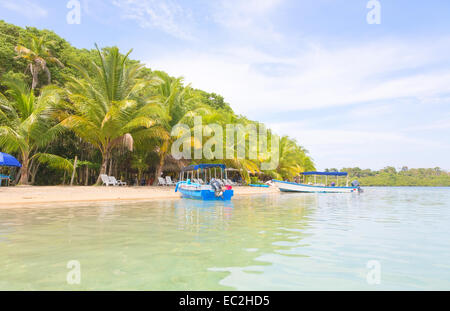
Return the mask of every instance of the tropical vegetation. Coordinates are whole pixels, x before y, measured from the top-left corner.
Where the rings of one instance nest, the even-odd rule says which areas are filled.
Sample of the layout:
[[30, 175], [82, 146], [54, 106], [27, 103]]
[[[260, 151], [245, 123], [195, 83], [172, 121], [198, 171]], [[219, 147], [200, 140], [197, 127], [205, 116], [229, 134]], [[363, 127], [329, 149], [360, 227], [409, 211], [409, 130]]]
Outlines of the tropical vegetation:
[[[246, 155], [257, 153], [258, 157], [238, 156], [238, 150], [234, 150], [234, 157], [218, 160], [208, 154], [203, 154], [200, 160], [176, 159], [171, 154], [172, 145], [177, 137], [171, 136], [172, 130], [183, 124], [189, 125], [189, 131], [195, 132], [195, 117], [202, 117], [203, 142], [188, 137], [188, 144], [193, 147], [192, 154], [197, 153], [200, 144], [206, 141], [214, 143], [213, 151], [230, 147], [225, 135], [221, 141], [215, 140], [212, 123], [224, 127], [230, 124], [244, 127], [261, 125], [257, 122], [236, 114], [222, 96], [197, 89], [185, 84], [182, 77], [173, 77], [162, 71], [154, 71], [129, 58], [131, 51], [122, 55], [117, 47], [95, 48], [91, 50], [77, 49], [51, 31], [28, 27], [22, 28], [0, 21], [0, 151], [14, 154], [24, 165], [14, 176], [17, 184], [65, 184], [72, 174], [75, 178], [75, 184], [88, 185], [98, 184], [100, 174], [113, 175], [123, 180], [156, 180], [162, 173], [175, 175], [182, 166], [193, 163], [214, 162], [224, 162], [249, 183], [251, 175], [261, 179], [275, 177], [281, 179], [292, 179], [301, 172], [314, 169], [314, 163], [307, 151], [294, 140], [286, 136], [280, 138], [280, 160], [277, 166], [271, 170], [262, 171], [262, 163], [270, 158], [270, 152], [248, 144], [250, 134], [243, 136]], [[269, 141], [279, 137], [269, 129], [268, 134]]]
[[60, 125], [52, 122], [54, 116], [53, 114], [59, 101], [59, 93], [56, 87], [49, 86], [42, 89], [38, 97], [35, 96], [33, 92], [23, 81], [10, 81], [4, 82], [8, 89], [5, 96], [0, 93], [0, 145], [7, 151], [17, 154], [21, 160], [22, 164], [20, 184], [29, 184], [31, 175], [31, 182], [34, 182], [37, 171], [42, 162], [46, 163], [55, 167], [60, 167], [64, 169], [70, 169], [71, 164], [63, 158], [46, 153], [48, 149], [48, 144], [58, 135], [63, 131]]
[[[446, 187], [450, 186], [450, 173], [445, 171], [438, 167], [432, 168], [409, 168], [405, 166], [399, 169], [389, 166], [377, 171], [374, 171], [369, 169], [351, 168], [344, 168], [339, 171], [346, 172], [348, 172], [351, 179], [356, 179], [364, 186], [425, 186]], [[327, 171], [338, 171], [337, 169], [327, 169]]]

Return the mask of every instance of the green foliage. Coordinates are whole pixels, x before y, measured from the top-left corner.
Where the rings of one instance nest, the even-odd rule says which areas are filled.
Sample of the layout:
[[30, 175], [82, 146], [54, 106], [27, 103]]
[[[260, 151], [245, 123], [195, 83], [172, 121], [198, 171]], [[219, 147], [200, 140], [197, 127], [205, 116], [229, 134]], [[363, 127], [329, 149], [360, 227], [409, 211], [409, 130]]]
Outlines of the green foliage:
[[315, 169], [314, 165], [311, 159], [307, 154], [309, 153], [295, 142], [296, 141], [286, 136], [283, 136], [280, 141], [280, 147], [279, 164], [276, 170], [272, 174], [274, 178], [281, 179], [287, 179], [291, 180], [302, 172], [311, 171]]
[[[49, 167], [58, 170], [63, 170], [67, 172], [72, 172], [74, 168], [72, 162], [66, 159], [52, 154], [44, 153], [39, 153], [35, 155], [35, 157], [40, 163], [45, 164]], [[80, 166], [80, 163], [76, 164]]]
[[[127, 178], [137, 175], [159, 176], [169, 159], [173, 167], [174, 160], [169, 155], [174, 138], [169, 134], [175, 126], [182, 123], [192, 126], [195, 116], [202, 116], [205, 131], [211, 123], [222, 125], [233, 124], [245, 126], [259, 124], [235, 113], [221, 95], [196, 89], [184, 84], [183, 79], [172, 77], [162, 71], [154, 71], [120, 53], [117, 47], [89, 50], [76, 48], [51, 31], [31, 27], [23, 28], [0, 21], [0, 95], [0, 149], [11, 152], [25, 162], [21, 179], [42, 184], [55, 184], [64, 182], [73, 168], [73, 159], [78, 156], [77, 178], [85, 184], [92, 184], [94, 175], [101, 173], [110, 173]], [[292, 179], [301, 171], [314, 169], [314, 163], [305, 150], [289, 137], [282, 137], [280, 163], [276, 169], [265, 174], [284, 179]], [[257, 160], [240, 159], [224, 160], [226, 165], [239, 169], [243, 178], [248, 182], [249, 175], [260, 171], [261, 163], [269, 159], [270, 154], [263, 154]], [[250, 149], [246, 136], [246, 154], [255, 151]], [[205, 158], [197, 162], [215, 162]], [[42, 178], [38, 172], [44, 173], [48, 177]], [[224, 141], [216, 143], [226, 146], [225, 136]], [[199, 141], [192, 141], [193, 146], [198, 145]]]
[[365, 186], [425, 186], [446, 187], [450, 186], [450, 173], [446, 172], [439, 168], [427, 168], [408, 169], [408, 167], [403, 167], [399, 172], [393, 167], [386, 167], [378, 171], [373, 171], [369, 169], [363, 170], [359, 168], [345, 168], [340, 171], [344, 172], [348, 172], [350, 177], [354, 179], [358, 179], [361, 184]]
[[201, 97], [201, 101], [206, 105], [216, 110], [220, 110], [225, 112], [232, 113], [232, 110], [229, 104], [225, 102], [223, 97], [217, 94], [213, 93], [208, 93], [201, 90], [197, 90], [199, 93]]
[[0, 147], [7, 152], [18, 154], [19, 158], [22, 162], [21, 184], [28, 184], [29, 180], [29, 176], [33, 171], [34, 159], [39, 161], [39, 151], [45, 149], [47, 145], [55, 139], [55, 137], [62, 133], [63, 129], [60, 125], [54, 124], [53, 119], [53, 112], [60, 100], [60, 90], [54, 86], [49, 86], [43, 89], [38, 97], [35, 96], [33, 91], [22, 81], [14, 80], [4, 82], [9, 88], [5, 96], [0, 93]]
[[264, 183], [259, 180], [259, 177], [250, 177], [250, 183], [254, 185], [264, 185]]
[[71, 81], [66, 84], [68, 98], [70, 103], [66, 107], [68, 111], [61, 124], [74, 131], [76, 135], [99, 150], [102, 154], [103, 162], [100, 174], [106, 174], [107, 161], [110, 159], [112, 150], [120, 145], [125, 145], [132, 151], [132, 134], [137, 134], [156, 125], [156, 112], [160, 109], [154, 104], [138, 96], [139, 91], [147, 85], [149, 81], [138, 79], [138, 74], [141, 66], [137, 64], [131, 65], [125, 62], [131, 51], [126, 56], [120, 55], [118, 47], [102, 51], [98, 50], [97, 60], [100, 64], [92, 63], [91, 74], [87, 68], [80, 66], [76, 66], [83, 78], [72, 77]]

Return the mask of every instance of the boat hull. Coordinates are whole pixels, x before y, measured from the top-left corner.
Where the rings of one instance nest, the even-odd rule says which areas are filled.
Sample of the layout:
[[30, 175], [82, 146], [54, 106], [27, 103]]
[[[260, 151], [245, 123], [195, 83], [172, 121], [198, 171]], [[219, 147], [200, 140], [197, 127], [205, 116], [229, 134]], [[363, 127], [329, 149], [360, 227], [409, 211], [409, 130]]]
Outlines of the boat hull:
[[339, 187], [317, 186], [309, 185], [289, 182], [274, 180], [273, 179], [273, 183], [278, 187], [280, 191], [285, 192], [289, 192], [312, 193], [355, 193], [360, 192], [360, 187]]
[[193, 199], [205, 201], [230, 201], [234, 194], [234, 190], [227, 190], [223, 191], [223, 196], [216, 196], [213, 190], [203, 186], [201, 187], [192, 186], [184, 185], [180, 185], [177, 189], [178, 192], [180, 192], [183, 198]]

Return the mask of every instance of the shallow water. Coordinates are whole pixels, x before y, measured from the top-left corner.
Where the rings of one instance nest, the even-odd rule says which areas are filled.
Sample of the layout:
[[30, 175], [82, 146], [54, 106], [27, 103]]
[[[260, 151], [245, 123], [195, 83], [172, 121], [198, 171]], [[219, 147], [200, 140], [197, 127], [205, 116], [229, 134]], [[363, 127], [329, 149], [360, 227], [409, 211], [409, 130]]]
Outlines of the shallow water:
[[[252, 290], [429, 290], [433, 289], [450, 290], [450, 188], [367, 188], [364, 194], [281, 194], [235, 198], [231, 203], [207, 203], [189, 200], [179, 200], [86, 206], [47, 206], [38, 208], [0, 209], [0, 290]], [[68, 261], [77, 260], [80, 265], [81, 284], [68, 284], [67, 275], [73, 268], [67, 268]]]

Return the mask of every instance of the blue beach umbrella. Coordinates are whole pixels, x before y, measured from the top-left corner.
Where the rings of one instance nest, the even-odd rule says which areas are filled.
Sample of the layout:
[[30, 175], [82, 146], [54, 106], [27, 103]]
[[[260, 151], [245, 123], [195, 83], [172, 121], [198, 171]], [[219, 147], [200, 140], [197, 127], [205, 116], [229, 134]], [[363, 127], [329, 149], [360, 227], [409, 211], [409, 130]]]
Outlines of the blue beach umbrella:
[[0, 152], [0, 166], [17, 167], [22, 167], [22, 166], [18, 160], [12, 156], [8, 154]]

